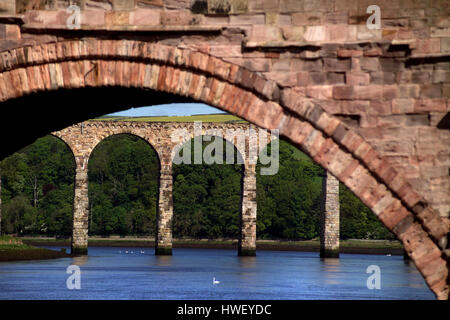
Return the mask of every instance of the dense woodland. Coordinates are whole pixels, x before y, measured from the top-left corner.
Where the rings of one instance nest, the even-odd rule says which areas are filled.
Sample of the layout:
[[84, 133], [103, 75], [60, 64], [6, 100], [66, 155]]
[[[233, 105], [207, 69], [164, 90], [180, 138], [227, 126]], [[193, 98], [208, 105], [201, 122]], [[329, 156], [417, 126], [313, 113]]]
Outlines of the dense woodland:
[[[0, 162], [2, 210], [2, 233], [22, 235], [41, 235], [67, 237], [71, 235], [72, 223], [72, 208], [74, 189], [74, 159], [67, 146], [55, 137], [47, 136]], [[142, 139], [129, 135], [118, 135], [107, 138], [96, 147], [89, 162], [90, 235], [154, 235], [158, 195], [159, 164], [155, 151]], [[258, 237], [262, 239], [312, 239], [318, 237], [322, 190], [321, 186], [323, 170], [297, 149], [282, 140], [280, 146], [280, 165], [278, 174], [271, 176], [257, 175]], [[209, 238], [238, 238], [238, 231], [243, 169], [241, 165], [173, 165], [174, 237]], [[341, 217], [341, 238], [376, 239], [393, 239], [393, 236], [355, 196], [341, 184], [340, 193]]]

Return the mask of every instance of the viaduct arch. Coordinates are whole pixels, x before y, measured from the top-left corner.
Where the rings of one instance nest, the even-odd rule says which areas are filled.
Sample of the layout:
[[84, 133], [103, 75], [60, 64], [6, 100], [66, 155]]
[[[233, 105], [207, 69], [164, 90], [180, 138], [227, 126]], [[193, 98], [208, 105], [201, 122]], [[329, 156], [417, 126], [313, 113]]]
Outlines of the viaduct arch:
[[[66, 144], [74, 155], [76, 167], [72, 243], [72, 253], [79, 254], [87, 254], [88, 239], [89, 202], [88, 191], [88, 162], [93, 151], [101, 141], [111, 136], [121, 134], [128, 134], [139, 137], [148, 143], [157, 152], [160, 170], [157, 224], [155, 247], [155, 254], [172, 254], [172, 229], [173, 207], [172, 191], [173, 183], [172, 170], [174, 154], [179, 151], [178, 147], [193, 138], [205, 135], [212, 135], [223, 137], [225, 141], [235, 146], [244, 167], [243, 178], [240, 220], [241, 229], [238, 247], [238, 254], [242, 256], [255, 255], [256, 245], [256, 165], [258, 150], [275, 138], [265, 130], [261, 130], [253, 125], [229, 123], [201, 123], [199, 127], [192, 123], [154, 122], [98, 121], [86, 121], [52, 133]], [[251, 129], [257, 138], [265, 135], [262, 145], [257, 140], [254, 145], [250, 141]], [[235, 134], [229, 138], [229, 133]]]
[[[96, 25], [88, 18], [80, 30], [68, 30], [62, 22], [66, 17], [53, 7], [47, 12], [43, 6], [21, 8], [24, 16], [12, 15], [0, 17], [2, 39], [0, 43], [0, 102], [5, 103], [38, 93], [81, 88], [137, 88], [143, 91], [164, 92], [213, 105], [268, 130], [279, 129], [281, 136], [300, 148], [357, 195], [400, 240], [430, 287], [439, 299], [448, 299], [449, 288], [448, 239], [450, 199], [448, 169], [450, 165], [448, 120], [449, 104], [449, 44], [448, 5], [445, 1], [436, 1], [430, 8], [413, 1], [402, 4], [394, 0], [381, 7], [390, 14], [383, 21], [384, 30], [368, 32], [364, 24], [364, 5], [358, 4], [356, 12], [342, 1], [329, 1], [332, 6], [309, 1], [298, 9], [287, 1], [279, 1], [274, 8], [268, 3], [248, 0], [243, 8], [232, 3], [223, 10], [211, 5], [201, 6], [181, 1], [182, 5], [173, 4], [160, 0], [156, 10], [151, 6], [144, 12], [134, 7], [123, 6], [124, 1], [113, 1], [113, 7], [103, 12], [88, 10], [87, 1], [82, 1], [86, 16], [105, 17]], [[138, 15], [157, 16], [155, 26], [141, 26]], [[435, 12], [431, 25], [419, 20], [431, 11]], [[316, 12], [321, 12], [315, 26], [310, 19]], [[401, 18], [407, 20], [405, 25], [400, 25], [392, 22]], [[84, 165], [80, 158], [76, 166]], [[49, 17], [56, 22], [49, 25]]]

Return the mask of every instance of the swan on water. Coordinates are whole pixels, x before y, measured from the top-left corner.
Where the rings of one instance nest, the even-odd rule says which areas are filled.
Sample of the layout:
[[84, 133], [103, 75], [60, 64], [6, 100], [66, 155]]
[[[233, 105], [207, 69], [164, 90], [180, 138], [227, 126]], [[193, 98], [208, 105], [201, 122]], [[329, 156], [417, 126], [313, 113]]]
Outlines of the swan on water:
[[215, 276], [214, 278], [213, 276], [213, 284], [218, 284], [221, 282], [217, 280], [216, 280]]

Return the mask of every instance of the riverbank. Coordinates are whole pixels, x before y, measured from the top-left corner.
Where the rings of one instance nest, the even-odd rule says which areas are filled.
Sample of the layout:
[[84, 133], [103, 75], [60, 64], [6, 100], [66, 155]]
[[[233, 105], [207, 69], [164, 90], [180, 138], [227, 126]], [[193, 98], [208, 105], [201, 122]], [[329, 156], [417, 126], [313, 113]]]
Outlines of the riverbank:
[[0, 262], [9, 261], [31, 260], [54, 259], [66, 257], [70, 257], [71, 255], [66, 253], [65, 250], [57, 251], [44, 248], [40, 248], [24, 243], [21, 239], [13, 238], [15, 237], [2, 236], [0, 239]]
[[[403, 255], [403, 246], [399, 241], [377, 240], [350, 240], [340, 240], [340, 253], [366, 254], [380, 254]], [[320, 244], [319, 240], [294, 241], [268, 240], [257, 240], [257, 250], [293, 251], [314, 252], [319, 252], [320, 248]], [[154, 247], [154, 238], [144, 238], [128, 237], [124, 238], [116, 237], [105, 238], [95, 237], [89, 238], [89, 246], [102, 247], [145, 247], [150, 248]], [[200, 248], [223, 249], [237, 249], [238, 243], [236, 240], [211, 240], [205, 239], [201, 240], [193, 239], [173, 239], [173, 248]], [[26, 244], [37, 246], [70, 246], [70, 239], [40, 238], [33, 238], [27, 237], [21, 239]]]

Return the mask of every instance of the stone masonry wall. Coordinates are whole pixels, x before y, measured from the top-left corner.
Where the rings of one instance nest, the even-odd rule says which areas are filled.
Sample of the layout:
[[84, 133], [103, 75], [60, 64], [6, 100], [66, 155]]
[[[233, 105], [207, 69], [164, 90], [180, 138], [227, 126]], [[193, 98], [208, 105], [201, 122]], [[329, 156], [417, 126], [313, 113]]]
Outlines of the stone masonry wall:
[[[306, 101], [317, 103], [327, 112], [339, 118], [350, 126], [377, 150], [389, 164], [402, 173], [408, 182], [446, 219], [450, 211], [450, 134], [448, 120], [450, 93], [450, 0], [384, 0], [380, 1], [320, 0], [119, 0], [71, 1], [81, 6], [81, 30], [110, 31], [131, 31], [148, 36], [148, 32], [153, 31], [149, 39], [165, 44], [173, 44], [203, 52], [258, 73], [275, 82], [282, 88], [292, 89]], [[70, 13], [66, 12], [70, 1], [3, 1], [0, 10], [6, 13], [22, 15], [0, 19], [0, 51], [38, 42], [51, 42], [57, 40], [56, 31], [67, 29], [66, 23]], [[381, 7], [381, 30], [368, 30], [365, 23], [369, 15], [365, 11], [371, 3]], [[182, 37], [164, 39], [161, 35], [169, 31], [184, 33]]]
[[251, 165], [246, 167], [244, 171], [243, 184], [243, 194], [241, 216], [241, 226], [240, 224], [241, 234], [239, 244], [239, 255], [244, 256], [252, 256], [256, 254], [256, 227], [257, 215], [256, 174], [255, 165]]
[[75, 177], [73, 217], [73, 224], [72, 237], [71, 252], [75, 254], [83, 254], [87, 253], [88, 243], [88, 232], [89, 210], [88, 183], [88, 175], [87, 158], [83, 157], [75, 157], [76, 169]]
[[[450, 204], [450, 95], [450, 37], [449, 0], [228, 0], [73, 1], [81, 6], [81, 29], [71, 30], [67, 25], [69, 1], [11, 1], [1, 2], [0, 12], [0, 102], [13, 100], [21, 96], [65, 88], [121, 86], [172, 93], [216, 106], [265, 128], [279, 128], [281, 135], [303, 150], [354, 192], [403, 243], [409, 255], [439, 298], [448, 298], [448, 236]], [[377, 4], [381, 10], [381, 29], [367, 29], [367, 6]], [[9, 135], [8, 128], [1, 126], [0, 135]]]
[[323, 193], [321, 218], [320, 255], [322, 257], [330, 257], [335, 258], [339, 257], [340, 214], [339, 201], [339, 181], [330, 173], [326, 171], [323, 181], [322, 191]]

